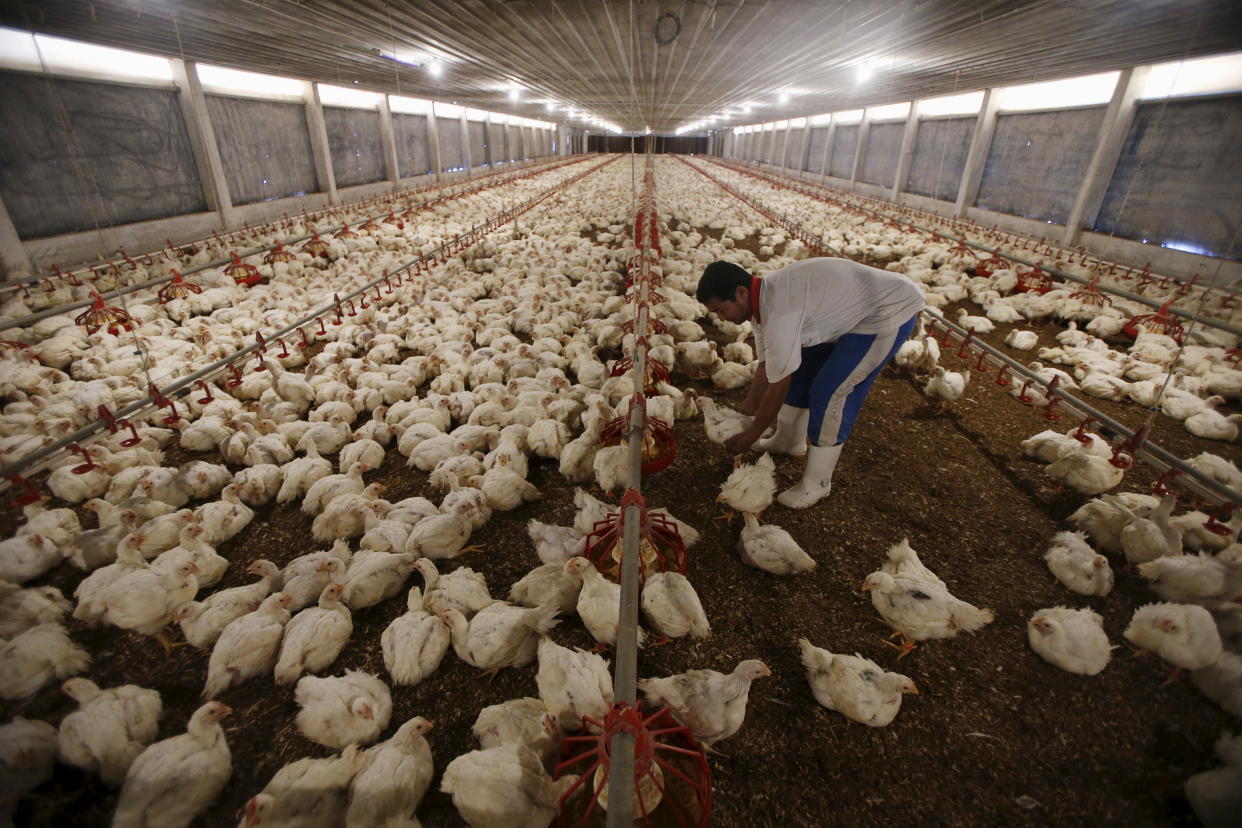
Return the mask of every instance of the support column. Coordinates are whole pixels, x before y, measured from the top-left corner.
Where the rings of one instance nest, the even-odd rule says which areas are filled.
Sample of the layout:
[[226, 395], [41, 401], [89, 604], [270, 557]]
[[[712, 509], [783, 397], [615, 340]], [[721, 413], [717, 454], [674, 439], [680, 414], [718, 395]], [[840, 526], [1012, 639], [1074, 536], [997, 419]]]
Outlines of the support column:
[[915, 99], [911, 104], [903, 134], [895, 176], [891, 193], [891, 198], [895, 201], [904, 188], [912, 162], [919, 123], [918, 116], [920, 101]]
[[473, 176], [474, 163], [470, 144], [469, 127], [464, 105], [460, 115], [460, 129], [462, 145], [462, 154], [463, 162], [468, 178]]
[[825, 183], [827, 177], [831, 174], [829, 169], [837, 124], [834, 116], [828, 125], [828, 131], [826, 135], [820, 175], [820, 181], [821, 185]]
[[339, 202], [321, 102], [317, 86], [314, 82], [304, 82], [305, 102], [310, 139], [320, 191], [328, 195], [329, 203], [334, 205]]
[[784, 135], [784, 139], [782, 143], [782, 151], [779, 165], [783, 173], [787, 171], [788, 161], [790, 154], [790, 139], [792, 131], [791, 121], [787, 120]]
[[991, 88], [985, 90], [962, 175], [953, 215], [957, 218], [961, 218], [977, 198], [983, 172], [995, 129], [999, 99], [998, 90]]
[[233, 206], [215, 135], [196, 68], [196, 63], [171, 58], [175, 84], [178, 88], [181, 108], [195, 163], [209, 208], [218, 214], [221, 226], [227, 231], [241, 226]]
[[799, 178], [806, 172], [809, 160], [809, 151], [811, 132], [810, 121], [808, 117], [803, 128], [803, 134], [798, 153], [798, 166]]
[[388, 180], [393, 184], [395, 190], [400, 184], [400, 165], [396, 147], [394, 126], [388, 96], [383, 94], [379, 108], [381, 145], [384, 156]]
[[27, 277], [33, 274], [33, 266], [1, 197], [0, 200], [0, 281], [9, 281]]
[[864, 160], [867, 150], [867, 144], [869, 137], [870, 122], [868, 109], [864, 109], [862, 121], [860, 122], [855, 155], [851, 170], [850, 181], [852, 185], [857, 183], [860, 177]]
[[431, 142], [434, 175], [438, 185], [441, 182], [443, 169], [441, 161], [441, 155], [438, 128], [438, 121], [436, 113], [436, 103], [432, 99], [429, 117], [429, 138]]
[[1122, 70], [1102, 124], [1097, 144], [1070, 212], [1061, 243], [1070, 248], [1077, 244], [1084, 228], [1094, 226], [1137, 110], [1137, 98], [1150, 70], [1145, 66]]

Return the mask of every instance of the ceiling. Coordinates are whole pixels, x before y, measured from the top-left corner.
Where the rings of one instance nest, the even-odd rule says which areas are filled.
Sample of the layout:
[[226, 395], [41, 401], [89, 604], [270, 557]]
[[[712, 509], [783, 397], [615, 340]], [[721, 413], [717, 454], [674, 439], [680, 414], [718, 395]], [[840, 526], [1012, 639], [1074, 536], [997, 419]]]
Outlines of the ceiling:
[[[585, 126], [567, 115], [565, 106], [580, 109], [627, 132], [670, 132], [716, 115], [712, 129], [1044, 79], [1242, 49], [1241, 0], [821, 0], [507, 0], [388, 3], [378, 0], [0, 0], [0, 25], [242, 69], [463, 104], [472, 107]], [[443, 70], [437, 78], [427, 68], [433, 55]], [[392, 60], [381, 52], [423, 64], [417, 67]]]

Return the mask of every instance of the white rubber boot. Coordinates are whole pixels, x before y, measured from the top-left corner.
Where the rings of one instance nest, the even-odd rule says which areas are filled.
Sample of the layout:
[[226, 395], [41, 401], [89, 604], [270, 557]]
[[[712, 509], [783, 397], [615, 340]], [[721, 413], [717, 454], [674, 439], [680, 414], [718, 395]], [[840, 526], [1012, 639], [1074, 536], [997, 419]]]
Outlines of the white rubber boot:
[[806, 467], [802, 481], [797, 485], [779, 495], [778, 501], [789, 508], [803, 509], [813, 505], [828, 495], [831, 489], [831, 481], [843, 444], [831, 446], [811, 446], [807, 455]]
[[784, 404], [778, 412], [775, 433], [770, 437], [756, 441], [754, 447], [757, 451], [798, 456], [806, 455], [807, 450], [806, 439], [809, 416], [809, 409]]

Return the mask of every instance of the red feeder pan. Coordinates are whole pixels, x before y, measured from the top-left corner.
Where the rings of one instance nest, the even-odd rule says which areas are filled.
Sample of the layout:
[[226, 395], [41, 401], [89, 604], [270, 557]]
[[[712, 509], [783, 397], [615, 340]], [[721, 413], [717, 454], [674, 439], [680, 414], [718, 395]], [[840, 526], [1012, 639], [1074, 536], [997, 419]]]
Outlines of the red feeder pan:
[[636, 708], [618, 702], [601, 721], [584, 716], [584, 725], [593, 726], [601, 732], [567, 737], [562, 746], [563, 761], [555, 768], [555, 776], [577, 773], [580, 777], [561, 799], [558, 820], [559, 826], [597, 826], [605, 824], [608, 805], [608, 781], [611, 765], [610, 749], [613, 734], [630, 733], [635, 737], [633, 818], [636, 825], [653, 826], [707, 826], [710, 821], [712, 798], [711, 774], [701, 748], [688, 729], [677, 723], [666, 708], [645, 717], [640, 704]]
[[617, 511], [594, 523], [591, 531], [585, 539], [582, 555], [592, 562], [602, 574], [619, 581], [623, 544], [625, 510], [633, 502], [640, 508], [639, 530], [640, 534], [639, 547], [640, 578], [644, 580], [650, 570], [686, 572], [687, 552], [675, 522], [663, 514], [649, 512], [645, 507], [645, 501], [639, 493], [630, 488], [623, 496]]
[[250, 287], [262, 281], [262, 277], [255, 266], [242, 262], [237, 253], [231, 252], [232, 263], [224, 269], [224, 274], [231, 277], [238, 284]]
[[1183, 332], [1183, 328], [1169, 312], [1170, 307], [1176, 296], [1171, 296], [1152, 314], [1144, 314], [1135, 316], [1124, 326], [1123, 331], [1129, 337], [1136, 338], [1140, 330], [1169, 336], [1180, 343]]
[[127, 311], [119, 307], [107, 306], [101, 294], [93, 290], [89, 292], [93, 299], [92, 306], [75, 318], [76, 324], [83, 325], [91, 335], [106, 326], [108, 334], [117, 335], [119, 328], [131, 330], [131, 318]]

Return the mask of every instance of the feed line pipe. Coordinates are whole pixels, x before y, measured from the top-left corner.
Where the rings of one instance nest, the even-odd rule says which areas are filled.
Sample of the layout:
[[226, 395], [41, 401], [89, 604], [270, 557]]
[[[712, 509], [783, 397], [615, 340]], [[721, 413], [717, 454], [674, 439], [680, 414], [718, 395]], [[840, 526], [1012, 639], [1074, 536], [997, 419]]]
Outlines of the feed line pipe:
[[[621, 589], [613, 689], [614, 701], [632, 707], [636, 705], [638, 626], [640, 595], [640, 575], [641, 507], [635, 503], [629, 503], [623, 516], [623, 539], [620, 578]], [[640, 494], [643, 438], [646, 425], [646, 413], [643, 398], [647, 365], [648, 297], [652, 227], [648, 227], [643, 237], [643, 247], [639, 249], [640, 267], [637, 283], [632, 366], [635, 394], [631, 397], [629, 431], [627, 436], [629, 488]], [[607, 828], [631, 828], [633, 821], [635, 738], [631, 732], [619, 731], [613, 735], [610, 747], [609, 792], [607, 816]], [[635, 221], [637, 226], [648, 221], [648, 210], [653, 216], [655, 211], [650, 178], [647, 178]], [[651, 168], [651, 159], [648, 155], [648, 176]]]
[[[1089, 280], [1063, 270], [1007, 253], [1001, 254], [994, 249], [967, 240], [963, 230], [960, 238], [953, 238], [937, 230], [913, 223], [902, 221], [917, 230], [944, 237], [981, 251], [995, 254], [1003, 258], [1031, 267], [1037, 267], [1062, 279], [1085, 285], [1091, 284]], [[773, 174], [766, 171], [760, 172], [736, 168], [713, 159], [712, 163], [741, 174], [766, 180], [770, 183], [790, 189], [812, 198], [821, 198], [807, 188], [814, 186], [798, 179], [800, 187], [792, 187], [779, 183]], [[1178, 316], [1242, 337], [1242, 329], [1225, 321], [1192, 313], [1170, 305], [1169, 311]], [[1162, 303], [1112, 286], [1096, 285], [1099, 290], [1154, 308], [1159, 308]], [[847, 206], [854, 206], [838, 199], [833, 199]], [[1214, 288], [1224, 293], [1232, 293], [1221, 288]], [[888, 218], [896, 220], [890, 214]]]
[[[94, 300], [90, 298], [39, 311], [23, 317], [0, 321], [0, 331], [27, 326], [47, 318], [90, 306]], [[174, 276], [168, 275], [139, 284], [116, 289], [100, 294], [105, 300], [133, 293], [171, 281]], [[231, 257], [215, 260], [182, 272], [183, 277], [231, 262]], [[506, 179], [489, 182], [486, 187], [478, 187], [475, 192], [505, 184], [524, 176], [526, 174], [518, 174]], [[246, 258], [274, 249], [275, 244], [259, 248], [243, 254], [239, 254], [239, 258]], [[282, 241], [281, 244], [294, 244], [310, 238], [315, 234], [308, 234]], [[341, 230], [344, 224], [327, 228], [321, 232], [325, 235]], [[362, 223], [387, 215], [394, 211], [390, 210], [365, 218]], [[557, 165], [537, 172], [546, 172], [564, 165]], [[439, 202], [435, 201], [422, 202], [421, 207]]]
[[[615, 160], [608, 159], [561, 183], [522, 204], [504, 211], [486, 223], [461, 235], [426, 254], [421, 254], [400, 267], [358, 288], [337, 301], [265, 336], [264, 341], [273, 344], [282, 337], [340, 308], [343, 303], [383, 283], [386, 279], [415, 267], [430, 263], [440, 254], [445, 254], [462, 240], [473, 237], [468, 246], [482, 239], [485, 235], [532, 209], [547, 198]], [[106, 423], [103, 419], [99, 419], [58, 440], [0, 468], [0, 478], [6, 479], [15, 476], [75, 443], [79, 443], [97, 433]], [[212, 363], [168, 386], [159, 393], [162, 398], [172, 399], [174, 395], [183, 396], [196, 381], [204, 380], [229, 365], [266, 346], [256, 342]], [[157, 402], [157, 398], [149, 394], [112, 414], [115, 420], [125, 419]]]
[[[358, 200], [349, 204], [331, 206], [308, 212], [303, 211], [297, 218], [302, 221], [315, 221], [336, 211], [350, 209], [361, 209], [370, 204], [385, 201], [390, 204], [396, 201], [413, 197], [421, 193], [440, 188], [451, 189], [457, 182], [432, 183], [403, 189], [384, 196]], [[214, 235], [176, 244], [172, 248], [180, 248], [215, 242], [228, 242], [236, 234], [248, 231], [262, 232], [285, 219], [274, 219], [249, 228], [232, 230], [222, 236]], [[52, 273], [8, 281], [0, 285], [0, 292], [5, 292], [36, 284], [47, 279], [60, 278], [84, 271], [78, 270], [65, 273]], [[183, 271], [183, 275], [189, 275], [202, 269], [217, 266], [231, 260], [216, 260], [191, 270]], [[89, 266], [103, 268], [118, 267], [127, 260], [124, 258]], [[269, 250], [274, 246], [267, 246], [239, 255], [242, 259]], [[301, 236], [281, 242], [293, 244], [310, 236]], [[139, 256], [150, 256], [167, 248], [137, 254]], [[502, 171], [494, 171], [478, 180], [501, 175]], [[563, 161], [558, 163], [550, 163], [547, 170], [568, 163]], [[338, 227], [327, 229], [325, 233], [334, 232]], [[519, 162], [532, 166], [538, 166], [533, 162]], [[491, 186], [504, 182], [494, 182]]]
[[[927, 308], [923, 312], [936, 324], [957, 335], [963, 341], [959, 348], [978, 349], [986, 359], [996, 365], [1003, 366], [1044, 389], [1045, 395], [1049, 400], [1049, 414], [1052, 405], [1059, 402], [1075, 410], [1080, 420], [1091, 419], [1128, 440], [1134, 440], [1136, 432], [1108, 416], [1084, 401], [1068, 393], [1058, 385], [1055, 389], [1028, 368], [987, 343], [977, 339], [965, 329], [952, 322], [934, 310]], [[1186, 478], [1181, 484], [1193, 493], [1222, 506], [1242, 506], [1242, 494], [1210, 478], [1159, 446], [1144, 439], [1132, 452], [1164, 473], [1173, 468]]]

